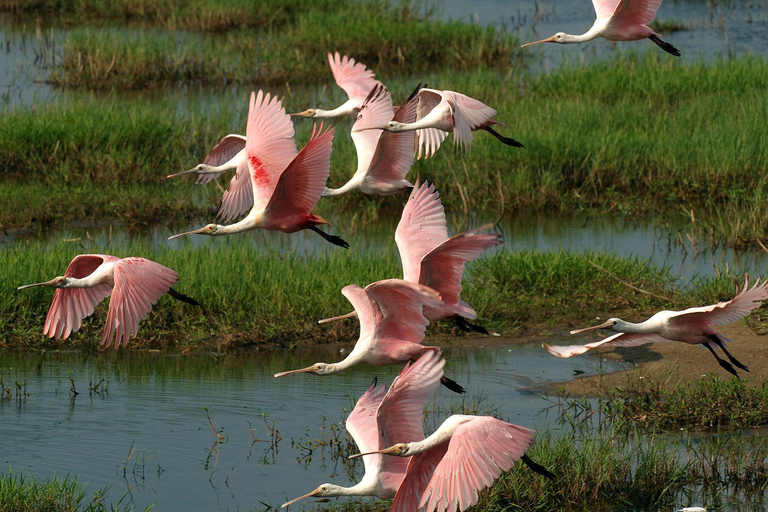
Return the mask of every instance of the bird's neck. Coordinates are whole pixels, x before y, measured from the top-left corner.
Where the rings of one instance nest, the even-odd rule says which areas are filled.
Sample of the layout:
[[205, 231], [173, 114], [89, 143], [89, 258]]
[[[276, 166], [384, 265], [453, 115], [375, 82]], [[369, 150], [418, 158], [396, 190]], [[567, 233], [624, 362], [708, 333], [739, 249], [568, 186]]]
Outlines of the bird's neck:
[[351, 100], [348, 100], [347, 102], [331, 110], [315, 109], [315, 113], [314, 118], [320, 118], [327, 119], [348, 116], [352, 116], [357, 113], [359, 106]]
[[590, 41], [600, 36], [601, 31], [598, 27], [593, 26], [590, 30], [583, 34], [577, 35], [566, 34], [561, 43], [565, 44], [576, 43], [580, 43]]
[[218, 225], [216, 235], [227, 235], [251, 230], [262, 227], [264, 217], [263, 212], [255, 212], [252, 210], [247, 216], [238, 222], [228, 225]]
[[616, 332], [620, 332], [628, 334], [639, 333], [644, 333], [655, 332], [652, 325], [648, 324], [648, 322], [636, 323], [619, 320], [615, 326], [611, 330]]
[[359, 183], [355, 182], [354, 178], [341, 187], [336, 189], [325, 187], [322, 193], [322, 197], [331, 197], [341, 195], [349, 192], [359, 187]]
[[328, 366], [330, 370], [328, 373], [337, 373], [347, 369], [364, 361], [365, 357], [365, 354], [361, 352], [356, 350], [357, 344], [354, 350], [344, 359], [336, 363], [330, 363]]

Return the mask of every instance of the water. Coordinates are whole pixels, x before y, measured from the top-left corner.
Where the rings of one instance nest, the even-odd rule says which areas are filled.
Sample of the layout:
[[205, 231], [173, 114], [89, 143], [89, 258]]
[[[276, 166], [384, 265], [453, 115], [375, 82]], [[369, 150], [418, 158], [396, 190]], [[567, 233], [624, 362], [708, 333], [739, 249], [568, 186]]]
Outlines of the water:
[[[352, 485], [344, 460], [331, 458], [331, 448], [308, 450], [320, 438], [330, 440], [329, 423], [341, 423], [375, 376], [389, 384], [400, 368], [361, 365], [338, 375], [323, 377], [299, 375], [273, 379], [275, 371], [307, 366], [319, 360], [334, 361], [344, 357], [335, 350], [272, 351], [229, 357], [167, 355], [159, 353], [101, 353], [96, 356], [74, 353], [37, 355], [0, 352], [0, 378], [15, 392], [15, 381], [26, 382], [26, 397], [0, 401], [0, 447], [2, 471], [41, 477], [76, 475], [90, 493], [109, 485], [109, 501], [114, 503], [126, 493], [139, 511], [152, 504], [163, 511], [263, 509], [263, 503], [275, 507], [326, 482]], [[446, 349], [446, 374], [466, 387], [469, 402], [474, 395], [484, 397], [480, 410], [495, 409], [506, 420], [530, 428], [543, 428], [554, 420], [545, 414], [551, 404], [540, 392], [547, 384], [568, 379], [576, 368], [589, 374], [626, 368], [624, 364], [587, 357], [576, 360], [555, 360], [537, 345]], [[278, 431], [283, 440], [273, 446], [262, 416]], [[462, 399], [442, 389], [438, 393], [442, 406]], [[88, 386], [104, 379], [109, 382], [105, 392], [89, 393]], [[215, 428], [225, 437], [219, 444], [206, 416], [206, 407]], [[361, 477], [363, 464], [357, 463], [350, 472]], [[70, 377], [80, 395], [73, 398], [70, 393]], [[255, 436], [268, 442], [255, 442], [248, 425], [250, 421]], [[445, 413], [432, 423], [442, 422]]]

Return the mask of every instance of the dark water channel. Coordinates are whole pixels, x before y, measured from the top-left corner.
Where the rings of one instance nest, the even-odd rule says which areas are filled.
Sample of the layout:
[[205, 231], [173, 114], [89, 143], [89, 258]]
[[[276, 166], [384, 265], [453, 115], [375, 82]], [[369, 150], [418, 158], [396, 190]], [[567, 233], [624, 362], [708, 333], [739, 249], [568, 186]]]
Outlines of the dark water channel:
[[[362, 464], [347, 466], [344, 458], [332, 457], [333, 448], [318, 446], [318, 439], [332, 440], [331, 423], [340, 424], [375, 376], [389, 384], [399, 368], [363, 365], [330, 377], [296, 376], [273, 379], [275, 371], [306, 366], [318, 360], [335, 361], [343, 356], [336, 350], [271, 351], [231, 357], [165, 355], [160, 353], [100, 353], [97, 357], [78, 353], [37, 355], [0, 352], [0, 377], [13, 393], [12, 399], [0, 401], [0, 471], [42, 477], [74, 475], [91, 492], [109, 485], [109, 501], [114, 503], [125, 493], [139, 511], [152, 504], [160, 511], [221, 510], [262, 510], [267, 504], [275, 507], [328, 481], [345, 485], [362, 474]], [[593, 358], [557, 361], [536, 345], [446, 349], [446, 373], [467, 387], [466, 403], [484, 412], [493, 410], [509, 421], [531, 428], [544, 428], [554, 420], [542, 391], [545, 385], [572, 377], [574, 368], [590, 374], [621, 369], [624, 365]], [[443, 420], [462, 399], [441, 389], [428, 421], [430, 429]], [[273, 444], [267, 426], [273, 424], [283, 441]], [[206, 416], [206, 407], [212, 423], [224, 438], [218, 442]], [[70, 378], [80, 395], [72, 397]], [[95, 393], [88, 389], [105, 379]], [[16, 382], [22, 383], [23, 394], [17, 394]]]

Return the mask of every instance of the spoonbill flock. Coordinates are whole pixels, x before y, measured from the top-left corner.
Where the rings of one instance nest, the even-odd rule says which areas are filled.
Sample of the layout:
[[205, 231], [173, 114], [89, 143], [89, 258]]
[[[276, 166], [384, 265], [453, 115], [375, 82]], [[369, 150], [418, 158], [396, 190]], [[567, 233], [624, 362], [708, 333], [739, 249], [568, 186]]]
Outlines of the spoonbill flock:
[[[167, 177], [195, 174], [199, 183], [207, 183], [227, 172], [235, 171], [214, 218], [226, 222], [245, 216], [232, 224], [212, 224], [172, 236], [168, 240], [193, 234], [219, 236], [257, 229], [275, 230], [287, 233], [310, 229], [333, 245], [349, 249], [348, 242], [319, 228], [329, 222], [313, 212], [319, 200], [353, 192], [384, 196], [410, 192], [394, 236], [402, 261], [404, 275], [361, 286], [352, 283], [341, 290], [355, 311], [319, 322], [357, 317], [361, 331], [352, 351], [343, 360], [275, 373], [274, 378], [297, 374], [332, 375], [364, 362], [374, 365], [405, 365], [388, 390], [375, 380], [360, 398], [346, 422], [366, 469], [362, 481], [348, 488], [326, 482], [309, 493], [284, 503], [283, 508], [308, 497], [371, 496], [394, 500], [391, 510], [402, 512], [463, 511], [477, 502], [479, 493], [519, 460], [549, 479], [556, 477], [525, 454], [535, 443], [534, 431], [489, 416], [451, 415], [428, 437], [423, 430], [423, 412], [440, 384], [461, 394], [464, 387], [445, 376], [441, 348], [422, 344], [430, 321], [453, 319], [460, 328], [489, 334], [482, 326], [471, 323], [479, 315], [460, 295], [465, 264], [504, 242], [488, 224], [449, 237], [441, 195], [432, 182], [405, 179], [415, 159], [433, 157], [449, 133], [463, 155], [471, 148], [474, 131], [484, 130], [509, 147], [524, 148], [522, 143], [498, 133], [497, 110], [460, 92], [419, 87], [396, 109], [389, 91], [366, 66], [336, 52], [327, 57], [335, 81], [348, 94], [348, 101], [330, 110], [311, 108], [288, 115], [279, 97], [260, 90], [250, 95], [245, 136], [233, 134], [223, 137], [199, 165]], [[107, 255], [85, 254], [74, 257], [64, 275], [45, 282], [18, 287], [48, 286], [57, 288], [42, 331], [50, 337], [64, 339], [77, 330], [99, 302], [112, 295], [101, 344], [126, 345], [159, 298], [166, 293], [191, 305], [197, 302], [171, 288], [180, 280], [177, 272], [142, 257], [119, 258]], [[713, 328], [741, 319], [768, 299], [768, 285], [758, 279], [750, 288], [747, 280], [731, 301], [674, 312], [665, 310], [638, 324], [615, 318], [570, 334], [603, 329], [617, 334], [590, 343], [567, 346], [542, 345], [551, 354], [565, 359], [595, 348], [672, 341], [704, 345], [726, 371], [749, 370], [725, 348], [731, 341]], [[534, 43], [577, 43], [600, 37], [621, 42], [648, 38], [665, 51], [677, 56], [681, 53], [649, 27], [662, 0], [593, 0], [597, 19], [591, 29], [579, 37], [561, 33]], [[292, 117], [315, 119], [356, 118], [350, 132], [357, 154], [357, 169], [347, 183], [336, 189], [327, 187], [336, 127], [314, 124], [309, 142], [298, 151]]]

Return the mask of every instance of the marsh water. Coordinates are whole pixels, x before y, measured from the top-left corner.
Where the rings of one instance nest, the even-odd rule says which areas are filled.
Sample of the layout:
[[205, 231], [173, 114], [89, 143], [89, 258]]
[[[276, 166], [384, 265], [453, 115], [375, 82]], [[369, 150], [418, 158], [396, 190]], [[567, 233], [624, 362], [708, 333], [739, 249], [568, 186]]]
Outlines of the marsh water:
[[[13, 396], [0, 402], [0, 458], [6, 471], [43, 477], [75, 475], [90, 493], [110, 485], [109, 502], [115, 502], [123, 495], [140, 510], [151, 505], [162, 511], [219, 510], [261, 510], [306, 493], [325, 481], [347, 485], [362, 474], [362, 463], [351, 467], [331, 441], [355, 401], [377, 377], [388, 385], [400, 369], [364, 365], [332, 377], [295, 376], [273, 379], [275, 371], [307, 366], [319, 360], [334, 361], [344, 356], [336, 350], [267, 351], [229, 357], [168, 355], [160, 353], [102, 353], [97, 356], [75, 353], [37, 355], [0, 352], [0, 377]], [[446, 374], [467, 388], [465, 398], [441, 389], [426, 423], [432, 429], [463, 401], [481, 413], [493, 411], [509, 421], [530, 428], [545, 428], [552, 420], [543, 387], [568, 378], [577, 370], [592, 374], [620, 369], [623, 365], [594, 358], [555, 360], [537, 345], [525, 345], [446, 349]], [[277, 441], [268, 428], [273, 428], [283, 440]], [[219, 442], [213, 428], [223, 437]]]

